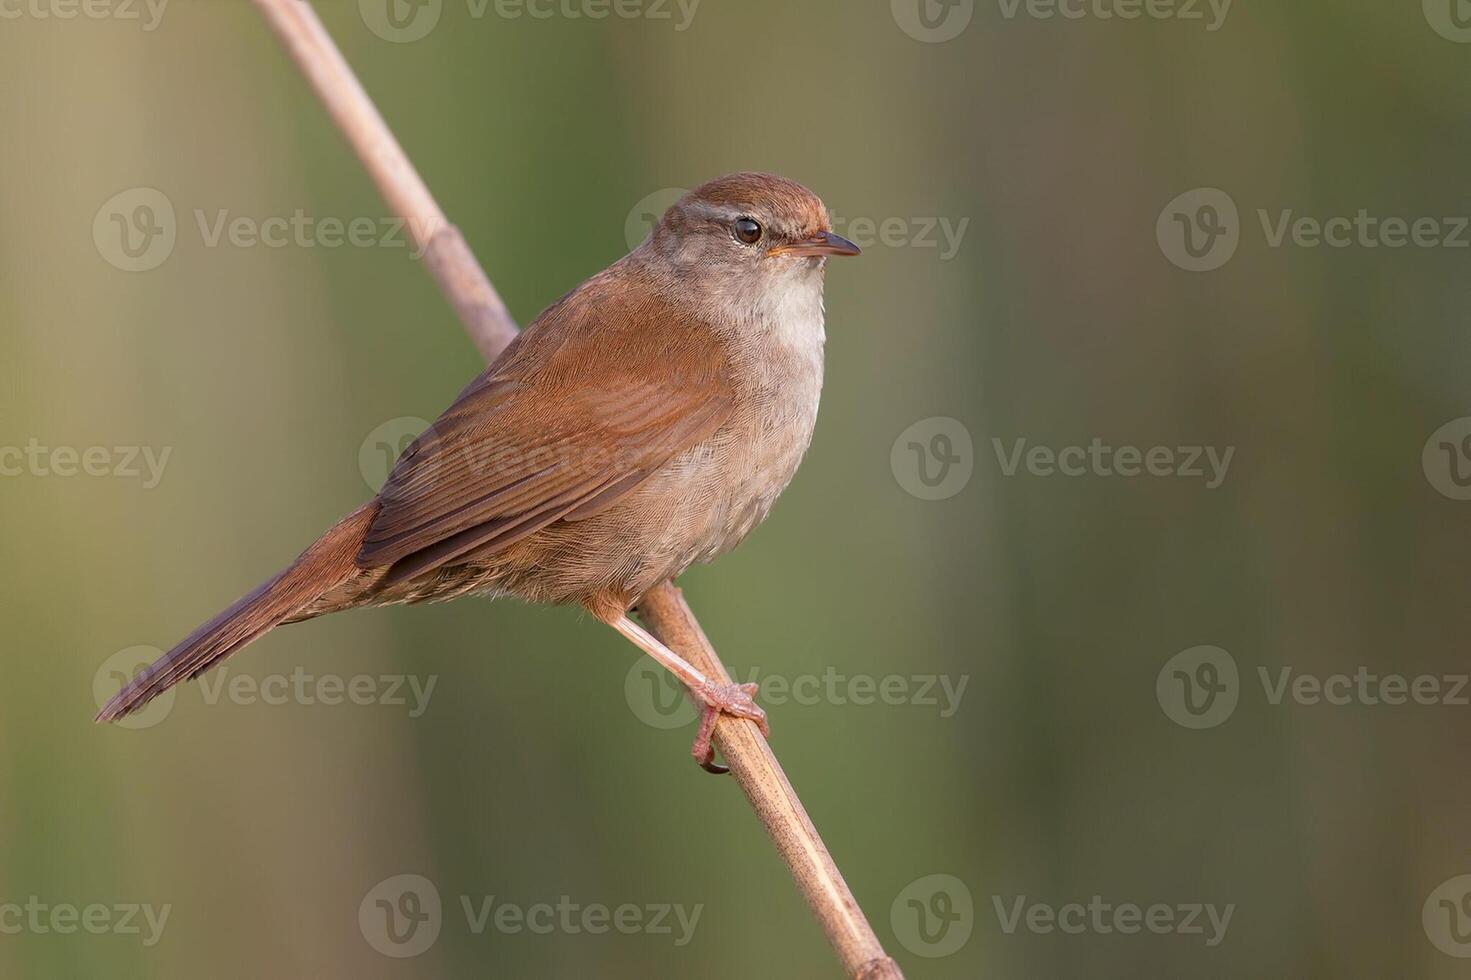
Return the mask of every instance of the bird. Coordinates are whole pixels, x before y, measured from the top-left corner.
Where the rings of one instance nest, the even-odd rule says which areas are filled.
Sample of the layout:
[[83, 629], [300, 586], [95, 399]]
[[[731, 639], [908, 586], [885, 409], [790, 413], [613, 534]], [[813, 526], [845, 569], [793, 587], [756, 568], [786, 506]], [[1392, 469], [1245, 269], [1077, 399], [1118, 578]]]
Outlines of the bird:
[[720, 773], [710, 736], [721, 714], [753, 720], [769, 736], [766, 712], [755, 702], [756, 684], [723, 685], [712, 682], [633, 619], [639, 599], [658, 584], [729, 552], [759, 525], [795, 474], [813, 436], [823, 379], [825, 260], [861, 254], [859, 247], [835, 233], [823, 200], [800, 183], [770, 173], [738, 172], [715, 178], [686, 193], [661, 216], [642, 244], [547, 307], [400, 455], [377, 495], [329, 529], [290, 565], [205, 623], [123, 686], [98, 713], [100, 723], [121, 719], [180, 682], [200, 675], [278, 626], [355, 608], [444, 601], [464, 596], [513, 597], [536, 603], [580, 606], [672, 672], [700, 707], [700, 723], [691, 752], [701, 767]]

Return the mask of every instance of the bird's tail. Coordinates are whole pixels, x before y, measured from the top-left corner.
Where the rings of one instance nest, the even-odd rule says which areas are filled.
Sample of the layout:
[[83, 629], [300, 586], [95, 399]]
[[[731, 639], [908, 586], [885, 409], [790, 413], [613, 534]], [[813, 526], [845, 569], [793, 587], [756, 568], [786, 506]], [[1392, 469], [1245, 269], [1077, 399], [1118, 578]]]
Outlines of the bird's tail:
[[330, 529], [286, 569], [207, 622], [132, 680], [103, 707], [96, 720], [112, 722], [137, 710], [174, 685], [202, 673], [283, 622], [312, 615], [301, 615], [326, 594], [359, 573], [355, 561], [377, 508], [376, 500], [362, 507]]

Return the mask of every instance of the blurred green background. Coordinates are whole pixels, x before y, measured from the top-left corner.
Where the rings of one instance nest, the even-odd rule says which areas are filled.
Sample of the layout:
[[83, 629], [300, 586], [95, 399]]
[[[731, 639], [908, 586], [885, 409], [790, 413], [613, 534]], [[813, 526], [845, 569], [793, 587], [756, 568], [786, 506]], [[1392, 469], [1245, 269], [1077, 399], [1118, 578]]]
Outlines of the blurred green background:
[[[939, 0], [633, 3], [596, 20], [597, 0], [522, 6], [337, 0], [320, 13], [410, 155], [521, 321], [625, 252], [643, 200], [738, 168], [776, 170], [816, 189], [867, 254], [828, 270], [828, 384], [810, 458], [766, 525], [737, 552], [682, 583], [733, 672], [765, 681], [776, 749], [882, 940], [910, 977], [1464, 977], [1471, 854], [1467, 708], [1449, 694], [1468, 663], [1462, 442], [1471, 408], [1465, 231], [1471, 51], [1462, 0], [1244, 3], [1190, 17], [1042, 17], [1048, 8]], [[33, 978], [838, 976], [835, 960], [733, 782], [702, 775], [627, 643], [575, 612], [480, 602], [352, 613], [278, 631], [133, 730], [93, 726], [96, 692], [236, 598], [368, 496], [385, 450], [448, 404], [479, 361], [431, 282], [404, 247], [210, 243], [220, 219], [380, 219], [385, 206], [254, 9], [242, 0], [78, 9], [64, 0], [12, 0], [0, 14], [0, 545], [6, 682], [0, 686], [0, 976]], [[1008, 459], [1015, 448], [1086, 446], [1233, 448], [1225, 478], [1060, 473]], [[1272, 243], [1283, 211], [1322, 220], [1368, 214], [1435, 219], [1435, 245]], [[1433, 704], [1269, 695], [1280, 678], [1360, 671], [1442, 680]], [[1014, 925], [1013, 909], [1093, 902], [1172, 908], [1161, 933]], [[410, 958], [380, 953], [406, 874], [424, 876], [441, 902], [437, 938]], [[1217, 682], [1227, 717], [1180, 714], [1191, 679]], [[580, 914], [637, 906], [642, 926], [593, 932]], [[1223, 936], [1182, 928], [1195, 904], [1233, 910]], [[542, 902], [580, 910], [546, 931], [510, 925]], [[1180, 229], [1227, 228], [1193, 272]], [[655, 929], [651, 907], [700, 911], [691, 933]], [[1167, 667], [1201, 645], [1237, 674]], [[170, 910], [162, 931], [122, 920], [118, 905]], [[321, 703], [364, 674], [368, 703]], [[254, 695], [302, 669], [308, 694]], [[1197, 188], [1219, 188], [1238, 212], [1203, 210]], [[434, 689], [416, 718], [412, 694], [405, 677]], [[487, 899], [512, 911], [476, 932]]]

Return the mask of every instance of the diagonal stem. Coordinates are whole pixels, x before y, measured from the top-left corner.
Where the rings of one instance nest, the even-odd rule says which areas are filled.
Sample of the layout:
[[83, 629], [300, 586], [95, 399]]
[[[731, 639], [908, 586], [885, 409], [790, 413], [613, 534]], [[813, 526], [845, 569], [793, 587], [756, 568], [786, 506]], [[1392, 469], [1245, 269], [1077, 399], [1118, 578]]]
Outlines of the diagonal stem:
[[[393, 213], [403, 218], [431, 273], [486, 361], [493, 360], [518, 332], [505, 306], [458, 231], [445, 216], [306, 0], [253, 0], [350, 143]], [[713, 738], [834, 948], [848, 976], [857, 980], [903, 980], [897, 964], [887, 956], [775, 757], [754, 722], [722, 716]], [[638, 611], [653, 633], [716, 683], [729, 684], [732, 680], [675, 584], [665, 582], [643, 598]]]
[[[857, 980], [904, 980], [896, 962], [887, 956], [770, 747], [753, 721], [721, 716], [713, 739], [822, 927], [849, 976]], [[645, 596], [638, 611], [662, 640], [717, 684], [729, 684], [733, 681], [676, 585], [667, 581]]]

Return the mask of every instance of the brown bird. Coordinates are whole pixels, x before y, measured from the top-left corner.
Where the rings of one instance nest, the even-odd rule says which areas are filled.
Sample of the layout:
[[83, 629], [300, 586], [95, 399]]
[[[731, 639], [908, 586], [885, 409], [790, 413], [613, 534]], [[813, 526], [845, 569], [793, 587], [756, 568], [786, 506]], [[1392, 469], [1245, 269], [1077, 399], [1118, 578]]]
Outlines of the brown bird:
[[632, 620], [628, 611], [654, 586], [732, 549], [761, 521], [795, 472], [813, 434], [823, 374], [825, 256], [858, 255], [858, 247], [833, 233], [824, 203], [803, 186], [775, 175], [738, 172], [706, 183], [670, 207], [641, 246], [546, 309], [398, 460], [379, 495], [330, 529], [290, 566], [205, 624], [137, 676], [100, 711], [100, 722], [123, 718], [175, 684], [204, 672], [278, 625], [351, 608], [446, 600], [466, 595], [515, 596], [532, 602], [580, 604], [672, 671], [704, 708], [693, 752], [700, 764], [717, 772], [709, 736], [721, 712], [767, 724], [753, 685], [717, 686]]

